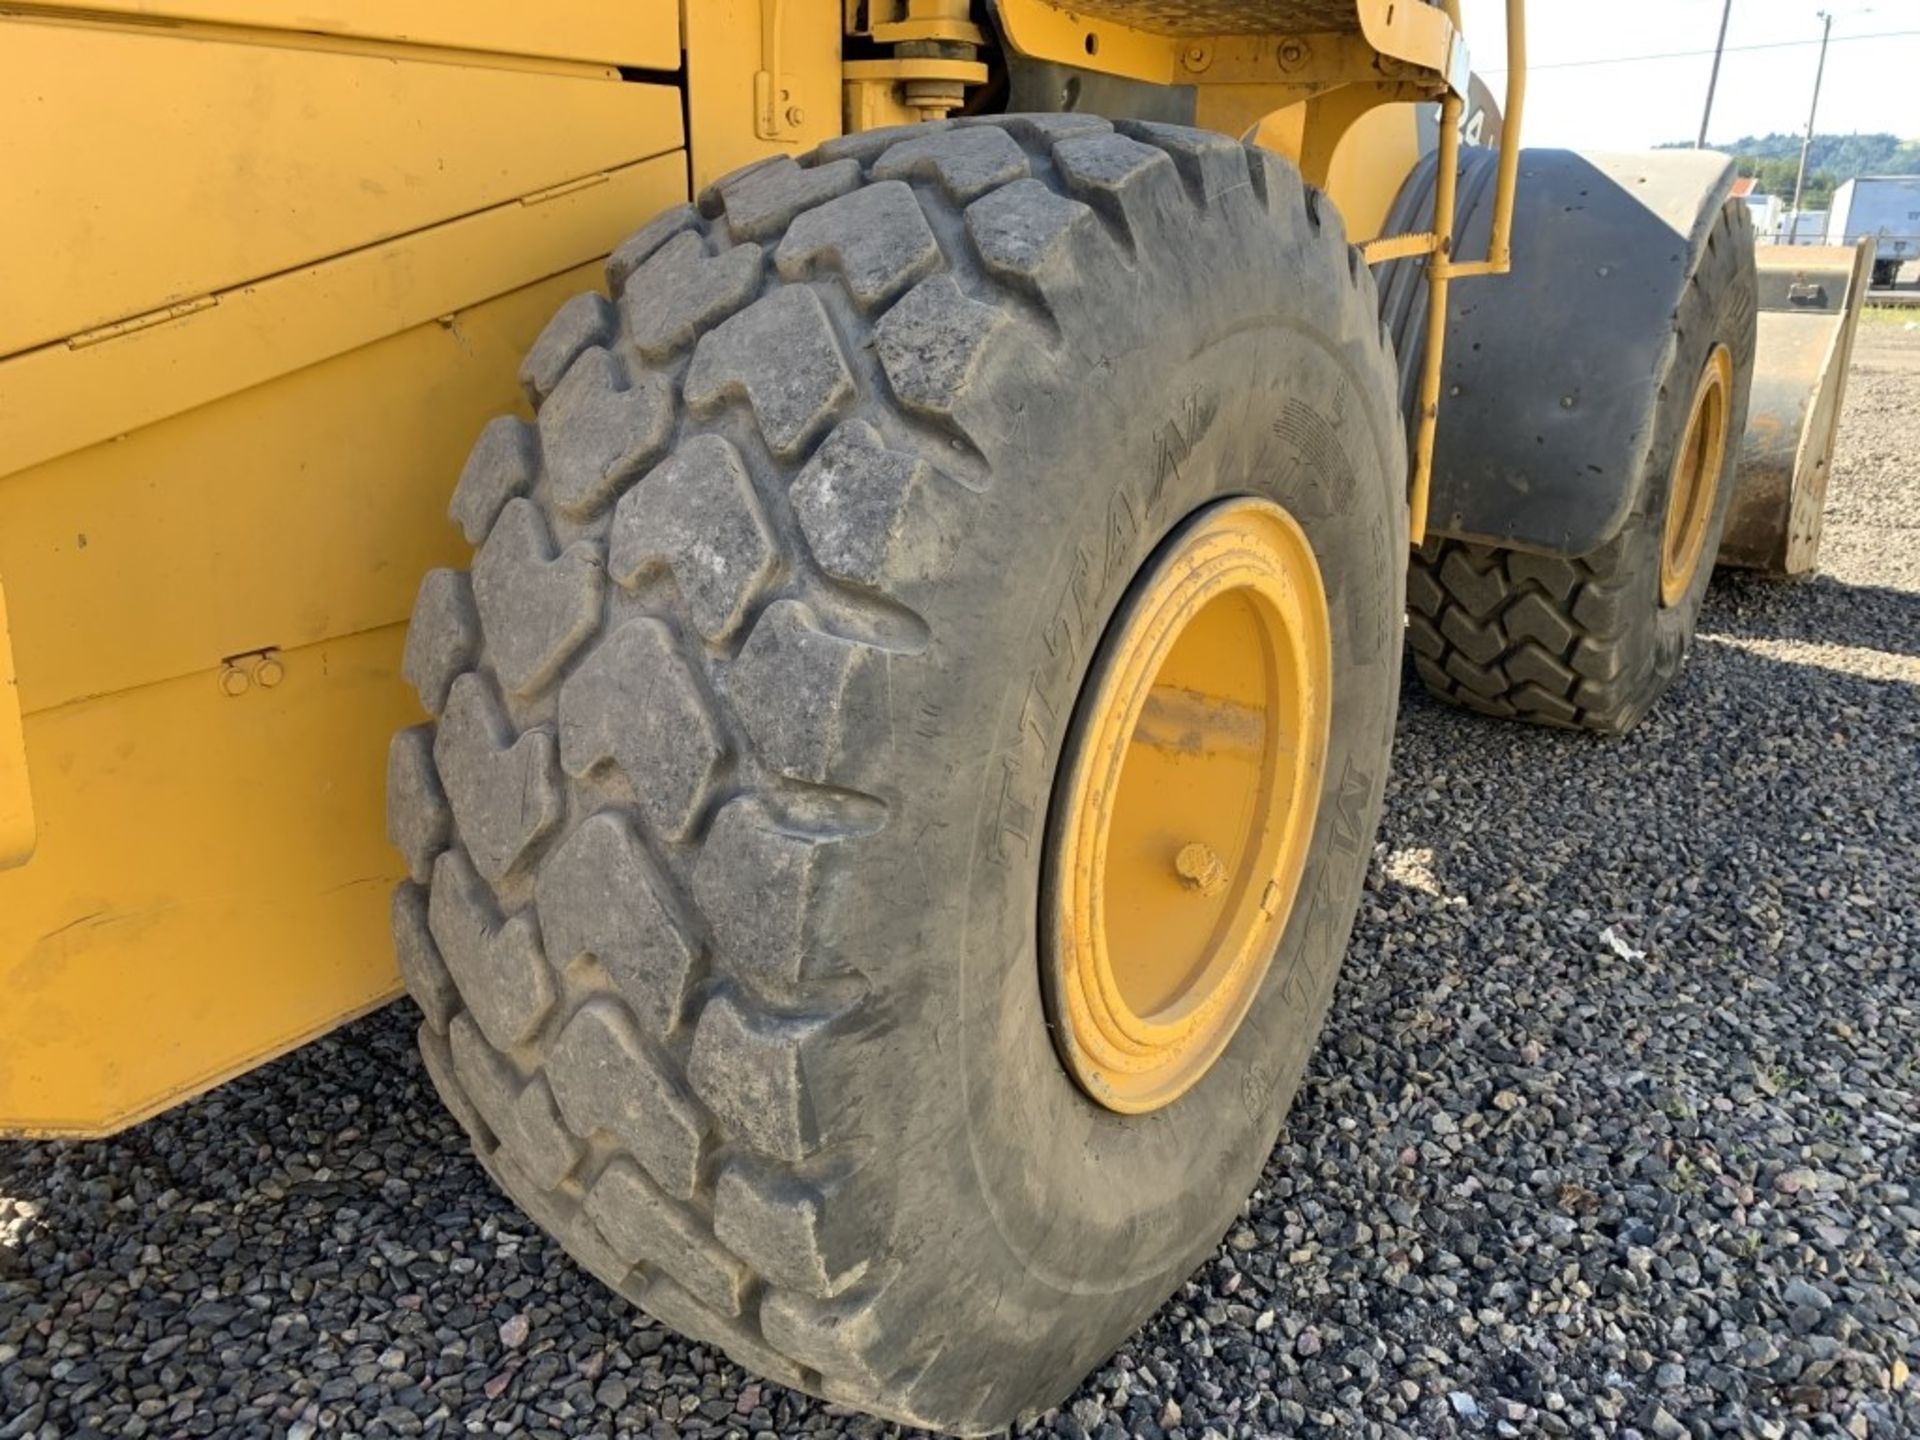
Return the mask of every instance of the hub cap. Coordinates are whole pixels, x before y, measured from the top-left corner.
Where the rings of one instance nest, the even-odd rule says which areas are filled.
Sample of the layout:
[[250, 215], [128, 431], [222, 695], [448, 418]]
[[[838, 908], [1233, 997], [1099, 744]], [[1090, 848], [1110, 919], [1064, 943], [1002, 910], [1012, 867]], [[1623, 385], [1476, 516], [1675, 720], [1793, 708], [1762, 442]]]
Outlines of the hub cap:
[[1043, 919], [1043, 973], [1055, 1044], [1080, 1087], [1107, 1109], [1136, 1114], [1166, 1105], [1195, 1083], [1225, 1048], [1251, 1003], [1284, 930], [1311, 842], [1325, 758], [1332, 692], [1329, 623], [1324, 586], [1307, 537], [1287, 512], [1263, 499], [1219, 501], [1192, 517], [1145, 567], [1107, 634], [1078, 706], [1056, 800]]

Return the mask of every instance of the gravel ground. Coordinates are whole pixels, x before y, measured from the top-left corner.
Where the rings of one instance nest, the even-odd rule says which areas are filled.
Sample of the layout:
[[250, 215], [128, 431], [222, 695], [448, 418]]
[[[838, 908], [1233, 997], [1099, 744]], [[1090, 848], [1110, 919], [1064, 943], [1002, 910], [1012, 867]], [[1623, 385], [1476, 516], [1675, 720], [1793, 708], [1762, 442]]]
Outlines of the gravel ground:
[[[1212, 1260], [1067, 1406], [1031, 1427], [1071, 1437], [1339, 1435], [1913, 1435], [1920, 1427], [1920, 809], [1920, 332], [1882, 318], [1863, 328], [1831, 513], [1827, 577], [1795, 587], [1716, 581], [1696, 659], [1655, 717], [1625, 743], [1501, 726], [1437, 708], [1411, 685], [1380, 852], [1330, 1028], [1260, 1190]], [[0, 1148], [0, 1438], [76, 1435], [885, 1432], [889, 1427], [759, 1382], [611, 1301], [492, 1190], [428, 1091], [400, 1005], [111, 1142]]]

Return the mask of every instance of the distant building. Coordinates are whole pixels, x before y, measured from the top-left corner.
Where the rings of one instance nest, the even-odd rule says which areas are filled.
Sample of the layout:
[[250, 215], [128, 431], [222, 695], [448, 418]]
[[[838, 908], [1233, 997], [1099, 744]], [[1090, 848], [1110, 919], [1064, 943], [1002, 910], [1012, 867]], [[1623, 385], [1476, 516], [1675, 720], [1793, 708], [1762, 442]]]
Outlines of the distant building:
[[1778, 244], [1825, 245], [1829, 218], [1827, 210], [1822, 210], [1784, 211], [1779, 223]]
[[1777, 234], [1783, 207], [1778, 196], [1754, 192], [1755, 181], [1751, 176], [1735, 180], [1733, 194], [1746, 202], [1749, 207], [1756, 233], [1763, 239], [1770, 240]]
[[1865, 237], [1874, 239], [1873, 284], [1880, 286], [1894, 285], [1901, 265], [1920, 256], [1920, 175], [1852, 178], [1841, 184], [1834, 195], [1826, 241], [1833, 244], [1852, 244]]

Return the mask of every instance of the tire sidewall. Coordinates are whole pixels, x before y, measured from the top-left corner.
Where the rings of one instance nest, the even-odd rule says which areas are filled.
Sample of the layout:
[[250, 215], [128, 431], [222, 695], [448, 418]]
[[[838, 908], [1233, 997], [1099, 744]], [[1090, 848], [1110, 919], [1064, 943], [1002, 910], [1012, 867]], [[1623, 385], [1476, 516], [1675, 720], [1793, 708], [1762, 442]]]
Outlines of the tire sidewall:
[[[914, 749], [915, 726], [982, 737], [965, 765], [930, 748], [886, 767], [930, 782], [896, 799], [913, 843], [886, 880], [924, 897], [920, 946], [953, 962], [924, 986], [924, 1023], [938, 1030], [936, 1075], [917, 1077], [921, 1103], [908, 1105], [906, 1145], [946, 1161], [902, 1189], [899, 1243], [922, 1253], [916, 1275], [967, 1273], [1000, 1289], [1006, 1321], [1035, 1336], [1034, 1372], [1079, 1373], [1143, 1318], [1215, 1242], [1257, 1179], [1320, 1031], [1348, 936], [1381, 804], [1397, 697], [1405, 547], [1404, 459], [1385, 370], [1362, 369], [1319, 329], [1276, 314], [1228, 317], [1147, 305], [1132, 335], [1114, 334], [1110, 353], [1011, 371], [996, 388], [1020, 419], [983, 451], [998, 475], [973, 544], [925, 603], [937, 663], [903, 671], [890, 687], [894, 744]], [[1146, 1116], [1118, 1116], [1089, 1101], [1060, 1064], [1046, 1020], [1039, 945], [1047, 823], [1073, 710], [1107, 624], [1163, 539], [1208, 503], [1243, 494], [1274, 499], [1304, 527], [1327, 587], [1333, 649], [1333, 715], [1312, 848], [1283, 940], [1239, 1031], [1206, 1077], [1172, 1105]], [[942, 877], [965, 875], [958, 913], [941, 913]], [[949, 1250], [945, 1264], [926, 1264], [929, 1245]]]
[[[1756, 308], [1751, 221], [1743, 201], [1724, 201], [1683, 300], [1672, 358], [1664, 377], [1641, 494], [1618, 541], [1644, 635], [1628, 647], [1645, 672], [1626, 725], [1641, 717], [1679, 672], [1691, 645], [1731, 501], [1748, 410], [1756, 341]], [[1660, 572], [1666, 511], [1679, 448], [1685, 437], [1698, 380], [1715, 346], [1723, 344], [1731, 351], [1733, 378], [1726, 447], [1700, 560], [1685, 594], [1671, 606], [1660, 602]]]

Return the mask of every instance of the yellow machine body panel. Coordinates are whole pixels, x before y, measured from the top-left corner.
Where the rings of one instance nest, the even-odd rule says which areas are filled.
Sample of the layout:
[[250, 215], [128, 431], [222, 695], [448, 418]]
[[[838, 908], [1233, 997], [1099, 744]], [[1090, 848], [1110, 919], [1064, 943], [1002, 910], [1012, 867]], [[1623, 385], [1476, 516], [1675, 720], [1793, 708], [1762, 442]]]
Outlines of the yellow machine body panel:
[[676, 135], [680, 100], [672, 87], [622, 84], [603, 70], [531, 70], [397, 58], [389, 53], [296, 48], [145, 30], [13, 22], [0, 49], [0, 92], [26, 113], [8, 121], [16, 142], [0, 150], [0, 193], [24, 199], [24, 217], [0, 230], [0, 272], [8, 276], [10, 303], [0, 311], [0, 355], [59, 340], [213, 294], [237, 280], [258, 279], [607, 170], [636, 158], [636, 137]]
[[390, 731], [409, 720], [408, 694], [395, 680], [403, 627], [389, 627], [276, 656], [285, 673], [276, 685], [229, 697], [208, 674], [191, 675], [29, 716], [26, 736], [43, 824], [33, 860], [0, 876], [0, 983], [6, 991], [0, 1024], [0, 1099], [8, 1131], [33, 1135], [84, 1135], [119, 1128], [309, 1037], [396, 993], [385, 915], [396, 866], [380, 835], [382, 759]]
[[[769, 153], [797, 154], [841, 133], [841, 0], [688, 0], [685, 17], [689, 143], [694, 191]], [[770, 124], [761, 125], [756, 93], [765, 85]]]
[[[398, 993], [386, 915], [401, 865], [383, 834], [388, 737], [421, 713], [398, 671], [405, 623], [421, 573], [465, 554], [443, 511], [464, 454], [488, 416], [517, 406], [517, 361], [565, 297], [600, 284], [599, 260], [632, 228], [721, 175], [767, 154], [795, 154], [848, 128], [944, 112], [987, 66], [923, 50], [979, 40], [964, 0], [623, 0], [475, 0], [455, 7], [432, 0], [46, 0], [0, 13], [0, 186], [8, 221], [0, 230], [0, 1133], [85, 1136], [118, 1129], [316, 1035]], [[1080, 16], [1049, 0], [1006, 0], [998, 13], [1015, 50], [1178, 83], [1202, 82], [1209, 122], [1237, 130], [1286, 105], [1317, 106], [1287, 148], [1324, 179], [1336, 139], [1379, 103], [1435, 95], [1456, 48], [1448, 11], [1369, 0], [1302, 4], [1288, 14], [1315, 22], [1294, 49], [1244, 27], [1288, 8], [1107, 2]]]
[[[398, 670], [404, 626], [421, 573], [465, 553], [444, 507], [466, 450], [488, 416], [516, 405], [519, 357], [567, 296], [601, 285], [599, 260], [640, 220], [689, 194], [681, 90], [616, 68], [680, 64], [677, 4], [480, 6], [454, 7], [339, 1], [319, 17], [284, 5], [206, 0], [0, 18], [0, 188], [9, 210], [0, 238], [0, 1043], [0, 1132], [73, 1135], [109, 1132], [280, 1052], [398, 993], [385, 916], [401, 864], [384, 839], [384, 760], [390, 734], [420, 714]], [[566, 58], [529, 59], [539, 30]]]
[[500, 64], [503, 57], [520, 56], [580, 60], [642, 69], [674, 70], [680, 62], [679, 0], [549, 0], [536, 6], [518, 0], [320, 0], [118, 0], [57, 0], [57, 6], [138, 20], [193, 22], [357, 40], [376, 40], [488, 53]]

